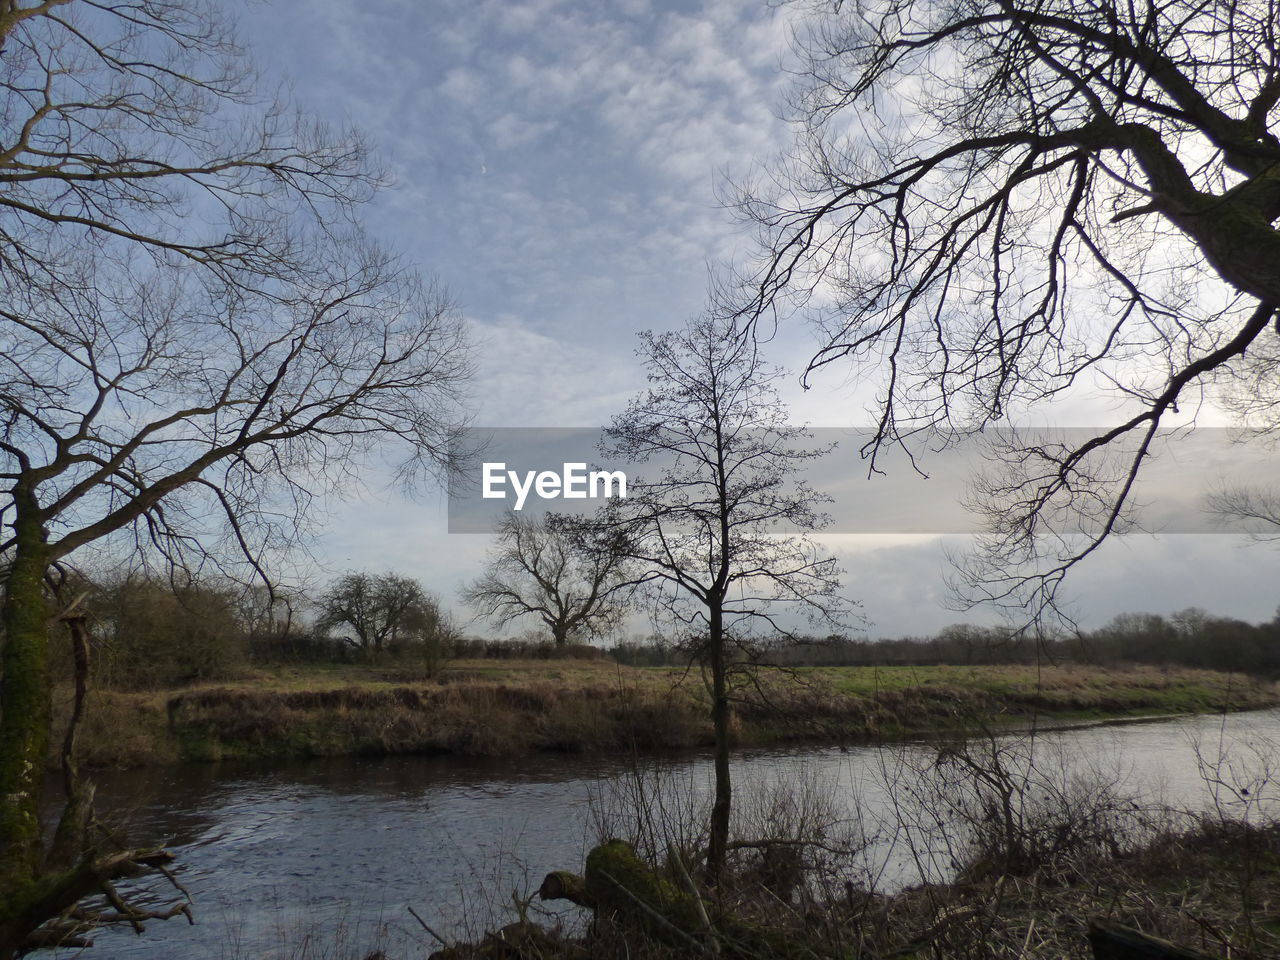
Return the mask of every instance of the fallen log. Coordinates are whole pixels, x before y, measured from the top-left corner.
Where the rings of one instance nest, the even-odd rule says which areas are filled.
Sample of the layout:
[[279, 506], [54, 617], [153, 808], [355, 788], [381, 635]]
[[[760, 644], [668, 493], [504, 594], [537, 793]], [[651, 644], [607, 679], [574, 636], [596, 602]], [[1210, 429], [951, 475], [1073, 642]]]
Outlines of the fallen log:
[[596, 906], [596, 902], [587, 891], [585, 880], [580, 876], [567, 871], [559, 870], [547, 874], [537, 892], [541, 900], [565, 900], [593, 910]]
[[1178, 946], [1168, 941], [1145, 934], [1133, 928], [1109, 920], [1095, 919], [1090, 921], [1087, 935], [1095, 960], [1213, 960], [1209, 955], [1190, 949]]
[[698, 895], [690, 877], [682, 885], [643, 861], [625, 841], [614, 839], [593, 848], [587, 856], [582, 877], [567, 871], [556, 871], [546, 876], [538, 893], [545, 900], [566, 900], [592, 909], [598, 917], [607, 917], [623, 929], [675, 948], [681, 955], [766, 960], [815, 960], [813, 951], [783, 934], [759, 926], [734, 915], [717, 912], [713, 905]]

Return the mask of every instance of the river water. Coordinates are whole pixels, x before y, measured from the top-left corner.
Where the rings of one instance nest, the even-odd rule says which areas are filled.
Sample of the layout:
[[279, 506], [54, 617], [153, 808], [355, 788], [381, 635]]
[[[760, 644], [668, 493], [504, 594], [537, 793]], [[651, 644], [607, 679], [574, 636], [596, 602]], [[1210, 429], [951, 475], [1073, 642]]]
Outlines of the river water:
[[[362, 956], [377, 945], [393, 957], [420, 956], [434, 945], [407, 908], [448, 939], [513, 919], [512, 891], [527, 895], [550, 869], [580, 869], [584, 855], [637, 781], [635, 758], [544, 754], [503, 760], [409, 757], [332, 759], [260, 766], [226, 764], [133, 771], [98, 778], [100, 814], [127, 823], [133, 843], [166, 842], [178, 856], [178, 877], [194, 898], [195, 926], [179, 918], [149, 924], [141, 937], [121, 928], [98, 932], [93, 957], [150, 960], [173, 957], [209, 958]], [[1222, 759], [1227, 778], [1244, 779], [1280, 738], [1280, 710], [1040, 733], [1035, 747], [1045, 761], [1072, 770], [1105, 771], [1139, 801], [1199, 810], [1214, 801], [1196, 756]], [[896, 799], [891, 771], [936, 755], [936, 747], [922, 744], [740, 752], [733, 760], [735, 786], [748, 808], [775, 787], [802, 784], [872, 836], [892, 818]], [[708, 755], [644, 758], [639, 765], [661, 776], [654, 794], [666, 798], [665, 810], [705, 799], [712, 775]], [[865, 854], [879, 885], [888, 888], [920, 879], [918, 863], [882, 836]], [[148, 881], [141, 896], [167, 896], [169, 889]]]

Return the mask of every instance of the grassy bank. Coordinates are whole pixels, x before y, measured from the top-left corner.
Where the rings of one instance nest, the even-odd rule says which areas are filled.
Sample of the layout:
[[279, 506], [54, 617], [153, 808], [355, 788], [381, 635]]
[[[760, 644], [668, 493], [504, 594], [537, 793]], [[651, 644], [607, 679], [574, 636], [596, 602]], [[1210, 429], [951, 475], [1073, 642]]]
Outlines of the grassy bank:
[[[95, 691], [81, 737], [84, 763], [100, 767], [249, 758], [289, 758], [356, 754], [449, 753], [477, 756], [511, 755], [543, 750], [584, 751], [697, 747], [711, 743], [704, 690], [697, 674], [666, 668], [629, 668], [602, 661], [459, 661], [432, 681], [393, 669], [343, 667], [278, 670], [233, 683], [144, 692]], [[1259, 708], [1280, 704], [1278, 687], [1234, 675], [1180, 669], [1053, 667], [939, 667], [811, 668], [792, 676], [766, 674], [760, 691], [746, 692], [735, 710], [735, 733], [740, 746], [809, 741], [855, 742], [958, 729], [978, 723], [1016, 723], [1033, 716], [1051, 720], [1098, 719]], [[65, 715], [70, 694], [58, 698]]]

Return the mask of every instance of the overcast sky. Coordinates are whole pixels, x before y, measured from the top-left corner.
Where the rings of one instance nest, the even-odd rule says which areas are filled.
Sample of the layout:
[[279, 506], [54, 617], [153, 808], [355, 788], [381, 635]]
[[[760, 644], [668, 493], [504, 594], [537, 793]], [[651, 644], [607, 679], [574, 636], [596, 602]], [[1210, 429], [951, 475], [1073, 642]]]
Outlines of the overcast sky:
[[[790, 130], [778, 117], [787, 83], [787, 15], [762, 0], [687, 2], [534, 0], [277, 0], [245, 7], [240, 22], [267, 74], [288, 80], [303, 107], [334, 123], [354, 123], [365, 132], [396, 181], [367, 212], [370, 230], [447, 286], [469, 320], [477, 349], [478, 375], [472, 389], [477, 424], [492, 427], [600, 426], [644, 383], [634, 353], [637, 330], [676, 328], [704, 305], [709, 265], [730, 260], [748, 248], [748, 238], [717, 201], [717, 187], [786, 145]], [[1280, 549], [1204, 534], [1132, 538], [1110, 545], [1078, 572], [1069, 589], [1082, 624], [1093, 627], [1126, 610], [1169, 612], [1193, 605], [1251, 620], [1269, 619], [1280, 600]], [[479, 572], [487, 537], [446, 533], [444, 499], [426, 494], [412, 502], [376, 483], [368, 494], [332, 504], [333, 519], [318, 548], [325, 569], [394, 570], [416, 576], [450, 604], [459, 585]], [[931, 631], [964, 618], [946, 608], [946, 564], [941, 537], [833, 537], [848, 569], [847, 593], [863, 603], [872, 636]], [[836, 372], [805, 393], [793, 384], [786, 393], [796, 420], [823, 426], [863, 426], [867, 421], [857, 398]], [[785, 327], [769, 348], [771, 359], [797, 371], [814, 349], [813, 333], [798, 323]], [[1104, 405], [1082, 399], [1061, 414], [1077, 426], [1101, 421]]]

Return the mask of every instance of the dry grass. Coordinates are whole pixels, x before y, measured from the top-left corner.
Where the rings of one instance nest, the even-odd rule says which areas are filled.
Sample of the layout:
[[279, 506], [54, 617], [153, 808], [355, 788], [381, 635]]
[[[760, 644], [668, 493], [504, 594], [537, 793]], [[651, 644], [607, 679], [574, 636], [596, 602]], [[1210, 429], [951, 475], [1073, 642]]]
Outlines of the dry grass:
[[[583, 751], [693, 747], [711, 743], [705, 692], [698, 673], [666, 668], [630, 668], [604, 661], [460, 661], [432, 680], [405, 669], [367, 667], [299, 668], [263, 671], [236, 683], [147, 692], [95, 691], [81, 739], [85, 763], [116, 767], [175, 761], [407, 753], [450, 753], [491, 756], [546, 750]], [[854, 742], [962, 728], [979, 718], [983, 724], [1017, 723], [1034, 714], [1051, 719], [1124, 717], [1263, 707], [1279, 703], [1276, 686], [1229, 675], [1189, 670], [998, 667], [813, 668], [796, 674], [766, 673], [759, 689], [745, 690], [735, 708], [735, 734], [742, 745], [808, 741]], [[66, 691], [57, 700], [65, 715]]]
[[922, 944], [917, 954], [954, 960], [1013, 958], [1024, 960], [1081, 960], [1092, 957], [1085, 935], [1090, 918], [1107, 918], [1205, 954], [1249, 960], [1280, 955], [1280, 825], [1255, 826], [1208, 820], [1185, 832], [1169, 831], [1119, 857], [1098, 855], [1050, 867], [1023, 877], [993, 877], [965, 885], [920, 887], [889, 897], [856, 896], [825, 921], [845, 939], [862, 943], [868, 955], [885, 955], [916, 941]]

